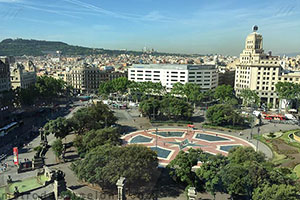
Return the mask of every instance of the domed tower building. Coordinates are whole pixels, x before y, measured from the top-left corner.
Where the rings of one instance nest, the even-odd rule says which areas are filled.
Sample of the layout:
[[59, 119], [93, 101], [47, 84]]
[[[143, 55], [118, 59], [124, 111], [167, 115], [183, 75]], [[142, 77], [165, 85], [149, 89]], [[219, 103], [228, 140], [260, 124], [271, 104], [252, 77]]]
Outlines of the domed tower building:
[[253, 32], [248, 35], [245, 42], [245, 48], [240, 55], [239, 63], [236, 65], [235, 80], [235, 90], [237, 96], [245, 89], [255, 90], [261, 99], [261, 104], [268, 105], [274, 108], [278, 106], [279, 101], [276, 92], [275, 86], [278, 80], [281, 73], [280, 56], [272, 56], [271, 52], [267, 53], [269, 54], [264, 53], [263, 44], [263, 39], [262, 35], [258, 33], [258, 26], [253, 26]]

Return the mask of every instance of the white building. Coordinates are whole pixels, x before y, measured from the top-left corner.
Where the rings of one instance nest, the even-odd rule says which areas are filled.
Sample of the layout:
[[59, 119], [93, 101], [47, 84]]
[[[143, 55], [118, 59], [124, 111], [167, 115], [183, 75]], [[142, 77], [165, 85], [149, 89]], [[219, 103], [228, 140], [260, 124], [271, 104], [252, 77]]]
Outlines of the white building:
[[161, 82], [162, 85], [166, 87], [167, 91], [170, 91], [174, 83], [179, 82], [183, 84], [188, 83], [194, 83], [199, 85], [204, 90], [213, 89], [217, 87], [218, 83], [218, 72], [217, 68], [213, 65], [190, 65], [168, 64], [136, 64], [128, 68], [128, 79], [132, 81], [141, 82], [145, 82], [149, 81], [154, 82]]

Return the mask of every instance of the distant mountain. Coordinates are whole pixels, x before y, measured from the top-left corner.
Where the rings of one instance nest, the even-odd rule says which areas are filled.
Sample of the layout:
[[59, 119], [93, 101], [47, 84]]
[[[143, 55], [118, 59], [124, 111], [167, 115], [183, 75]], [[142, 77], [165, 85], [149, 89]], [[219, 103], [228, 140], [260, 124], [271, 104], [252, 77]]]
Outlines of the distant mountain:
[[[77, 46], [69, 45], [63, 42], [52, 41], [32, 40], [34, 39], [29, 40], [25, 39], [6, 39], [0, 42], [0, 56], [21, 56], [25, 55], [30, 56], [40, 56], [48, 54], [52, 52], [61, 51], [63, 55], [86, 55], [103, 54], [105, 53], [111, 55], [116, 54], [116, 55], [125, 53], [124, 52], [136, 55], [144, 54], [141, 52], [135, 51], [113, 50], [108, 50], [100, 48], [92, 48]], [[180, 54], [160, 53], [153, 53], [151, 54], [168, 55], [178, 55]]]

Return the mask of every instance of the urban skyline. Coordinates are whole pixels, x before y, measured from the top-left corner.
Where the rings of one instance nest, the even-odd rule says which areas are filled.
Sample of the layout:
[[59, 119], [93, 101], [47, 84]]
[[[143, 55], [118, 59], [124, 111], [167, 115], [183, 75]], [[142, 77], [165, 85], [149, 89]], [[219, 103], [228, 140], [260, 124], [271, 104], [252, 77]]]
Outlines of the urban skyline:
[[250, 27], [256, 24], [260, 27], [259, 32], [266, 36], [264, 49], [267, 51], [271, 50], [276, 54], [286, 54], [299, 52], [300, 39], [296, 36], [299, 29], [299, 1], [291, 0], [283, 2], [279, 1], [257, 1], [245, 2], [233, 1], [219, 2], [191, 1], [185, 4], [180, 1], [166, 1], [162, 2], [147, 0], [139, 1], [135, 0], [114, 2], [104, 1], [100, 3], [96, 1], [65, 0], [57, 1], [45, 1], [41, 2], [34, 0], [0, 0], [0, 9], [2, 10], [0, 39], [11, 38], [42, 39], [40, 40], [62, 41], [68, 44], [99, 48], [114, 49], [140, 50], [145, 46], [163, 52], [186, 53], [239, 55], [243, 48], [243, 42], [250, 31]]

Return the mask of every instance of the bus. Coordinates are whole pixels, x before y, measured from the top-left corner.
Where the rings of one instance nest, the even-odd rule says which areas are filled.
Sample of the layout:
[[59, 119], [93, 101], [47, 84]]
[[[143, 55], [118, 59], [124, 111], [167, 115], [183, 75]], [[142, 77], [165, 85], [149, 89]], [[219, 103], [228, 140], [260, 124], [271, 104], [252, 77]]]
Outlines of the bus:
[[13, 122], [1, 128], [0, 129], [0, 137], [2, 137], [6, 135], [11, 131], [20, 125], [19, 124], [18, 122]]
[[286, 117], [282, 115], [270, 114], [264, 114], [263, 117], [264, 119], [269, 120], [278, 120], [283, 121], [281, 120], [286, 120]]

